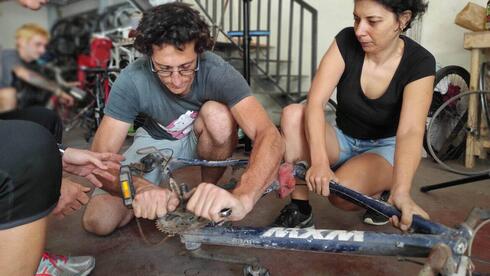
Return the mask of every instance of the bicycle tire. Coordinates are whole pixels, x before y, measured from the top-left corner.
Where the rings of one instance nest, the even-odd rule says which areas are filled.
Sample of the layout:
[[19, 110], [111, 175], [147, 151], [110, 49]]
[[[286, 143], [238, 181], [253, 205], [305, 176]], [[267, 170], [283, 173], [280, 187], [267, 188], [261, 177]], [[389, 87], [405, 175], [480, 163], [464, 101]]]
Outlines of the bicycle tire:
[[[453, 97], [469, 91], [470, 74], [467, 70], [459, 66], [453, 66], [447, 66], [437, 71], [434, 84], [434, 91], [432, 100], [427, 119], [426, 130], [429, 123], [431, 122], [435, 112], [440, 108], [440, 106]], [[443, 161], [456, 158], [458, 155], [458, 151], [455, 149], [451, 152], [447, 154], [444, 153], [440, 153], [436, 146], [433, 145], [438, 144], [437, 137], [428, 136], [426, 131], [424, 137], [423, 147], [429, 154], [429, 143], [432, 148], [439, 156], [440, 159], [444, 154]], [[460, 144], [458, 148], [460, 153], [464, 150]]]
[[445, 137], [444, 145], [447, 145], [445, 155], [450, 154], [457, 155], [458, 159], [462, 156], [464, 157], [465, 146], [467, 134], [471, 131], [467, 127], [467, 105], [470, 95], [475, 95], [489, 97], [490, 95], [490, 91], [473, 91], [471, 92], [466, 92], [453, 97], [442, 104], [435, 112], [427, 128], [426, 142], [428, 146], [428, 151], [434, 160], [445, 169], [452, 172], [464, 175], [475, 175], [490, 172], [488, 165], [484, 165], [485, 169], [481, 170], [477, 169], [468, 169], [461, 165], [455, 164], [455, 162], [448, 159], [441, 158], [441, 152], [436, 152], [433, 148], [429, 140], [432, 136], [432, 132], [436, 131], [441, 132], [442, 128], [434, 130], [434, 124], [444, 124], [447, 135], [444, 133], [441, 134]]

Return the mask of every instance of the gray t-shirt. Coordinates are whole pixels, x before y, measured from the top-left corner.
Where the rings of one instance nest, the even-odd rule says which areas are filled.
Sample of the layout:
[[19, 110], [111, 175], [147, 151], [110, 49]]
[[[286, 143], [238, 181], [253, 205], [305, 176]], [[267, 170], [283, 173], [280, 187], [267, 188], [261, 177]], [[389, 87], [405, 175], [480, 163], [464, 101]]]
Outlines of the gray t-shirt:
[[109, 97], [105, 110], [105, 114], [115, 119], [129, 123], [133, 122], [139, 113], [145, 114], [147, 118], [143, 126], [153, 138], [175, 140], [180, 139], [188, 135], [192, 129], [194, 121], [197, 117], [200, 108], [206, 101], [211, 100], [225, 104], [230, 108], [243, 99], [251, 95], [250, 89], [247, 83], [240, 73], [220, 57], [210, 52], [206, 52], [201, 55], [199, 68], [193, 81], [190, 92], [183, 96], [173, 95], [160, 80], [156, 74], [151, 71], [148, 57], [140, 58], [123, 70], [113, 85]]
[[18, 65], [22, 65], [23, 63], [15, 49], [0, 49], [0, 88], [14, 87], [13, 68]]

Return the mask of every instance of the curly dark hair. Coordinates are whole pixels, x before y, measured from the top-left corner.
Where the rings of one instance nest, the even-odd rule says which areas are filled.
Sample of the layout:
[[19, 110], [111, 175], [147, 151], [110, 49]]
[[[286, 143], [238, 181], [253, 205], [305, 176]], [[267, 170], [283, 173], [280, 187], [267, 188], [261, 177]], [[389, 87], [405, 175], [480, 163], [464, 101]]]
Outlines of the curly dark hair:
[[399, 16], [405, 11], [410, 10], [412, 13], [412, 17], [403, 30], [404, 31], [408, 30], [411, 26], [412, 21], [418, 17], [424, 14], [427, 9], [428, 5], [424, 0], [374, 0], [381, 4]]
[[211, 48], [213, 44], [210, 33], [209, 27], [198, 11], [192, 8], [189, 4], [181, 3], [170, 3], [155, 7], [147, 11], [145, 11], [136, 31], [137, 33], [134, 43], [134, 47], [140, 52], [147, 55], [153, 54], [152, 45], [160, 46], [164, 44], [169, 44], [175, 46], [178, 50], [183, 50], [183, 45], [195, 41], [195, 52], [199, 54]]

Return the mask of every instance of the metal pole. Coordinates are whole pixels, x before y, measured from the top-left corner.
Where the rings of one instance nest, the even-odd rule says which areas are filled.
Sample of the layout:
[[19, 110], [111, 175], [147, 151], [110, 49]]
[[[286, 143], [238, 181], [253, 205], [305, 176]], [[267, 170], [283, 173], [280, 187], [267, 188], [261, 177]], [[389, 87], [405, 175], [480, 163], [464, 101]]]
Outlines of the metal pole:
[[251, 0], [243, 0], [243, 22], [244, 26], [243, 37], [244, 61], [243, 59], [244, 65], [244, 77], [250, 86], [250, 38], [249, 34], [250, 28], [250, 4]]
[[[253, 0], [243, 0], [243, 21], [244, 25], [243, 38], [243, 46], [244, 54], [243, 58], [244, 72], [244, 77], [248, 84], [251, 85], [250, 74], [250, 38], [249, 34], [250, 28], [250, 2]], [[250, 138], [246, 137], [244, 141], [245, 147], [245, 152], [247, 153], [251, 152], [252, 148], [252, 143]]]

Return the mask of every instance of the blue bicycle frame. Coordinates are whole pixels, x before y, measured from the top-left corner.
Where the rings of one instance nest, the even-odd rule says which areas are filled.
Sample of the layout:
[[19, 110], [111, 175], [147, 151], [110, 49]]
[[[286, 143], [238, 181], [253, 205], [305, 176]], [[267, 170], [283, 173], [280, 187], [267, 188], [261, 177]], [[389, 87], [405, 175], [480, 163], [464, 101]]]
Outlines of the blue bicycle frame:
[[[277, 228], [228, 227], [209, 225], [200, 229], [194, 229], [180, 234], [181, 240], [190, 252], [198, 252], [196, 256], [212, 259], [240, 263], [248, 263], [256, 261], [235, 259], [225, 256], [217, 257], [216, 255], [204, 254], [200, 248], [202, 244], [247, 247], [270, 249], [293, 250], [370, 255], [415, 257], [427, 257], [434, 255], [438, 256], [426, 265], [426, 271], [442, 273], [444, 275], [464, 275], [469, 268], [470, 262], [464, 254], [473, 235], [473, 230], [479, 220], [490, 218], [489, 210], [474, 209], [466, 221], [455, 229], [424, 219], [419, 216], [414, 216], [411, 228], [414, 232], [406, 234], [394, 234], [365, 231], [355, 231], [315, 229]], [[371, 209], [387, 217], [396, 216], [401, 217], [401, 212], [391, 205], [364, 195], [331, 181], [329, 186], [331, 192], [359, 206]], [[170, 160], [165, 167], [165, 174], [171, 175], [177, 169], [188, 166], [210, 166], [214, 167], [233, 166], [247, 166], [248, 160], [207, 161], [203, 160], [174, 158]], [[293, 171], [293, 176], [304, 180], [306, 167], [295, 165]]]

